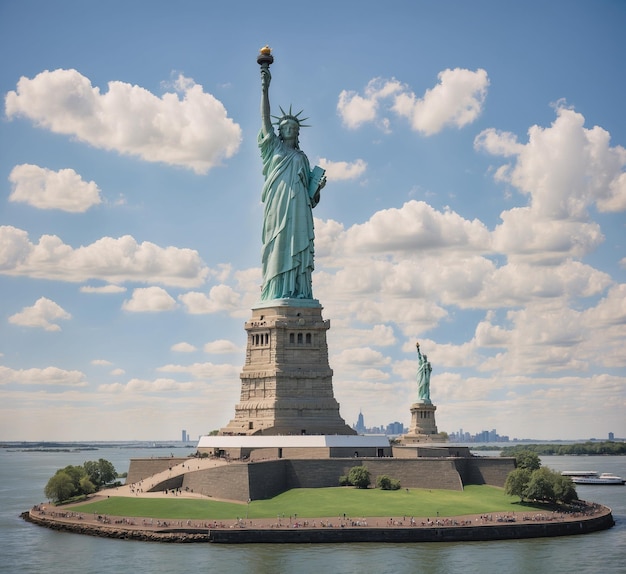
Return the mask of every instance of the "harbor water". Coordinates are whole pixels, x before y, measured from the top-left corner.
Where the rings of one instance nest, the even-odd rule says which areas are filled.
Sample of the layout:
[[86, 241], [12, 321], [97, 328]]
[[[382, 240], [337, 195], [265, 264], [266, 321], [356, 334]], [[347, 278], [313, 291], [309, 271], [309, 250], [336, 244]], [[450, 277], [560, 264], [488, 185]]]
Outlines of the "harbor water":
[[[136, 573], [175, 574], [183, 572], [233, 574], [267, 574], [414, 573], [444, 574], [463, 573], [613, 573], [626, 572], [626, 486], [577, 486], [579, 497], [612, 507], [616, 525], [613, 529], [587, 535], [542, 539], [462, 543], [385, 544], [261, 545], [164, 544], [106, 539], [58, 532], [24, 522], [18, 515], [44, 499], [43, 490], [47, 481], [59, 468], [101, 458], [111, 461], [119, 473], [127, 471], [131, 457], [184, 456], [193, 452], [194, 448], [151, 447], [147, 445], [114, 446], [108, 445], [92, 451], [36, 452], [10, 448], [0, 448], [0, 573], [90, 574], [132, 572]], [[557, 470], [592, 470], [626, 476], [626, 457], [546, 456], [541, 459], [544, 466]]]

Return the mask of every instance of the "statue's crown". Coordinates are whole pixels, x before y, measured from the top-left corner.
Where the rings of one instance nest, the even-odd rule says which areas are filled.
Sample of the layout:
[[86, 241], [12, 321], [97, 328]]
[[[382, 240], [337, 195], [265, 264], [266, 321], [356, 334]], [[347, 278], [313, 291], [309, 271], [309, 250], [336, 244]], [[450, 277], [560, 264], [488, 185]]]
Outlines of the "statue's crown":
[[309, 118], [302, 118], [298, 117], [303, 113], [303, 110], [293, 115], [292, 108], [290, 104], [289, 113], [285, 112], [282, 107], [280, 107], [281, 113], [282, 111], [282, 116], [271, 116], [276, 119], [275, 125], [280, 125], [284, 121], [289, 120], [293, 121], [297, 123], [299, 127], [309, 127], [311, 126], [301, 123]]

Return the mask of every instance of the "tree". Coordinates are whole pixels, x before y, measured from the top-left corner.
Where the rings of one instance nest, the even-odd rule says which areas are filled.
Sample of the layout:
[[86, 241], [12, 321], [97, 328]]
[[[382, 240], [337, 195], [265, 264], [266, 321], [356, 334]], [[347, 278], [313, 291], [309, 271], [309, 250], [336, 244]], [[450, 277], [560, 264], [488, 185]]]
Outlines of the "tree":
[[85, 494], [85, 495], [94, 493], [96, 491], [96, 487], [89, 478], [88, 476], [85, 476], [80, 479], [80, 490], [81, 494]]
[[75, 488], [71, 476], [66, 472], [59, 470], [54, 476], [50, 478], [44, 489], [44, 493], [47, 498], [55, 502], [57, 502], [68, 499], [75, 492]]
[[555, 472], [553, 488], [556, 500], [560, 501], [567, 504], [578, 499], [576, 488], [570, 477], [559, 475], [561, 474]]
[[97, 489], [114, 480], [118, 476], [112, 463], [104, 459], [101, 458], [97, 461], [87, 461], [82, 465], [89, 479]]
[[366, 489], [370, 485], [371, 481], [370, 473], [365, 466], [356, 466], [351, 468], [348, 474], [348, 478], [349, 482], [357, 488], [362, 489]]
[[519, 452], [515, 455], [516, 465], [517, 468], [523, 468], [532, 471], [539, 469], [541, 466], [541, 462], [539, 456], [534, 452], [530, 450], [524, 450]]
[[520, 497], [520, 501], [524, 501], [524, 494], [530, 480], [531, 475], [531, 471], [525, 468], [516, 468], [507, 475], [504, 488], [506, 494]]
[[68, 465], [64, 468], [56, 472], [65, 472], [71, 478], [74, 489], [74, 493], [80, 493], [80, 482], [83, 477], [88, 476], [83, 466]]
[[542, 468], [532, 472], [530, 479], [524, 493], [524, 497], [530, 500], [535, 500], [551, 502], [555, 502], [554, 486], [553, 488], [554, 480], [552, 474], [554, 472], [546, 468]]
[[117, 473], [115, 469], [113, 464], [107, 460], [101, 458], [98, 460], [99, 472], [100, 470], [101, 485], [103, 485], [114, 481], [117, 477]]

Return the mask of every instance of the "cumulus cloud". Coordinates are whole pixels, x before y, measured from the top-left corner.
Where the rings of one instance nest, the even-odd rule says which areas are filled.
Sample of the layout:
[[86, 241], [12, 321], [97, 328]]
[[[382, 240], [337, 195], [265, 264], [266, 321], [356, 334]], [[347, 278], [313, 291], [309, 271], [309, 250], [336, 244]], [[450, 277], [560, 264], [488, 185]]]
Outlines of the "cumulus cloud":
[[513, 159], [495, 170], [495, 179], [512, 185], [530, 198], [529, 206], [512, 209], [501, 214], [502, 222], [494, 232], [494, 247], [510, 257], [518, 257], [540, 262], [561, 261], [570, 257], [580, 258], [596, 249], [604, 239], [599, 225], [591, 220], [589, 210], [593, 205], [600, 211], [626, 211], [626, 149], [620, 146], [610, 147], [610, 134], [598, 126], [588, 129], [584, 127], [584, 117], [561, 103], [556, 106], [556, 119], [549, 127], [533, 126], [528, 130], [528, 143], [520, 144], [514, 134], [488, 129], [478, 135], [474, 141], [475, 149]]
[[174, 373], [179, 373], [188, 374], [198, 379], [210, 379], [233, 378], [238, 378], [241, 367], [229, 364], [216, 364], [209, 362], [204, 363], [196, 363], [189, 365], [177, 365], [171, 364], [160, 367], [157, 370], [161, 372]]
[[61, 327], [54, 321], [63, 320], [69, 320], [72, 316], [55, 302], [45, 297], [40, 297], [32, 307], [26, 307], [20, 312], [9, 317], [9, 323], [22, 326], [42, 328], [47, 331], [60, 331]]
[[399, 252], [439, 250], [444, 248], [473, 251], [490, 250], [490, 234], [485, 225], [477, 219], [470, 221], [450, 210], [439, 212], [424, 202], [411, 200], [399, 208], [392, 208], [379, 211], [372, 216], [368, 222], [352, 226], [345, 234], [346, 248], [356, 252], [379, 253], [391, 251]]
[[172, 247], [163, 248], [149, 242], [137, 243], [133, 237], [128, 235], [118, 238], [104, 237], [91, 244], [74, 249], [55, 235], [42, 235], [37, 245], [30, 242], [27, 232], [11, 226], [0, 226], [0, 274], [75, 282], [98, 279], [115, 283], [130, 281], [150, 282], [182, 287], [196, 286], [204, 282], [208, 270], [195, 250]]
[[238, 347], [231, 341], [223, 339], [217, 339], [219, 340], [212, 341], [205, 344], [203, 348], [204, 352], [210, 354], [231, 354], [238, 353], [242, 350]]
[[486, 97], [489, 81], [486, 70], [480, 69], [474, 71], [458, 68], [441, 71], [438, 76], [439, 81], [438, 85], [427, 91], [422, 98], [417, 98], [412, 92], [403, 92], [396, 95], [392, 109], [401, 116], [408, 119], [412, 129], [428, 136], [440, 132], [445, 126], [452, 126], [460, 128], [475, 121], [480, 115]]
[[125, 384], [119, 383], [104, 384], [99, 386], [98, 391], [106, 393], [151, 393], [196, 391], [204, 386], [200, 383], [190, 382], [179, 382], [173, 379], [161, 378], [150, 380], [134, 378], [129, 381]]
[[343, 122], [348, 128], [353, 129], [357, 128], [364, 123], [374, 121], [377, 117], [379, 109], [379, 102], [404, 89], [401, 83], [394, 79], [388, 80], [380, 78], [375, 78], [369, 82], [364, 91], [364, 97], [353, 91], [348, 91], [344, 90], [340, 93], [337, 108], [339, 114]]
[[168, 311], [176, 308], [176, 301], [163, 288], [152, 286], [145, 288], [138, 288], [134, 290], [131, 299], [124, 301], [122, 308], [127, 311], [134, 312], [155, 312]]
[[227, 114], [223, 104], [190, 79], [181, 76], [175, 85], [179, 93], [166, 93], [160, 98], [142, 87], [118, 81], [109, 81], [107, 93], [101, 93], [99, 88], [92, 86], [91, 81], [74, 69], [57, 69], [40, 73], [31, 79], [22, 76], [17, 85], [17, 90], [8, 92], [5, 99], [6, 113], [9, 118], [21, 116], [31, 119], [36, 125], [58, 133], [70, 135], [95, 147], [132, 155], [151, 162], [161, 162], [191, 169], [199, 174], [204, 174], [237, 152], [241, 139], [241, 128]]
[[390, 365], [391, 359], [380, 352], [369, 347], [357, 348], [347, 349], [333, 356], [333, 362], [350, 365], [367, 366], [373, 367], [376, 366]]
[[128, 290], [123, 286], [108, 284], [110, 285], [99, 286], [101, 287], [89, 286], [80, 286], [80, 292], [84, 293], [105, 294], [113, 294], [122, 293]]
[[223, 311], [235, 311], [239, 309], [240, 303], [240, 295], [230, 287], [226, 285], [218, 285], [211, 288], [208, 294], [197, 292], [191, 292], [178, 296], [179, 300], [186, 306], [188, 314], [208, 314]]
[[102, 359], [95, 359], [91, 361], [91, 364], [95, 366], [109, 366], [113, 364], [110, 361]]
[[344, 124], [351, 129], [355, 129], [367, 122], [378, 122], [383, 129], [388, 130], [388, 119], [380, 115], [384, 103], [390, 102], [388, 109], [401, 117], [408, 119], [412, 129], [428, 136], [438, 133], [447, 126], [463, 127], [475, 121], [482, 111], [487, 92], [489, 81], [486, 71], [482, 69], [474, 71], [457, 68], [443, 70], [438, 76], [439, 83], [433, 88], [426, 91], [423, 97], [419, 98], [405, 85], [394, 79], [388, 80], [377, 78], [370, 81], [366, 87], [363, 95], [345, 90], [340, 93], [337, 109]]
[[319, 165], [326, 170], [327, 179], [336, 181], [357, 179], [365, 173], [367, 166], [366, 161], [359, 159], [353, 162], [347, 162], [341, 161], [335, 162], [324, 158], [320, 158]]
[[36, 165], [28, 164], [22, 164], [14, 167], [9, 176], [13, 188], [9, 197], [9, 201], [26, 203], [34, 207], [42, 209], [55, 209], [75, 213], [83, 213], [93, 206], [101, 203], [100, 190], [94, 181], [86, 182], [72, 169], [62, 169], [56, 172]]
[[175, 352], [188, 353], [194, 352], [198, 349], [193, 345], [189, 343], [185, 342], [181, 342], [176, 344], [172, 345], [170, 349]]
[[82, 372], [74, 370], [69, 371], [54, 367], [23, 369], [15, 370], [4, 366], [0, 366], [0, 384], [7, 384], [11, 383], [21, 385], [59, 386], [82, 387], [86, 386], [85, 376]]

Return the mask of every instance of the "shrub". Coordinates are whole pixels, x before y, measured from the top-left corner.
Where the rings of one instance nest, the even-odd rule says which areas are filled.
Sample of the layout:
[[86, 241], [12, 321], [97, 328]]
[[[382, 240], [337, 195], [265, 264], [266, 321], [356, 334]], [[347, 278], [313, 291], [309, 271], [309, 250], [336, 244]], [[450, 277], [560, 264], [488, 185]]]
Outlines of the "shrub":
[[348, 474], [348, 479], [349, 483], [357, 488], [362, 489], [366, 489], [370, 485], [371, 481], [370, 473], [365, 466], [356, 466], [351, 468]]
[[377, 478], [376, 482], [376, 486], [382, 490], [399, 490], [401, 486], [400, 481], [392, 478], [386, 475], [382, 475]]

